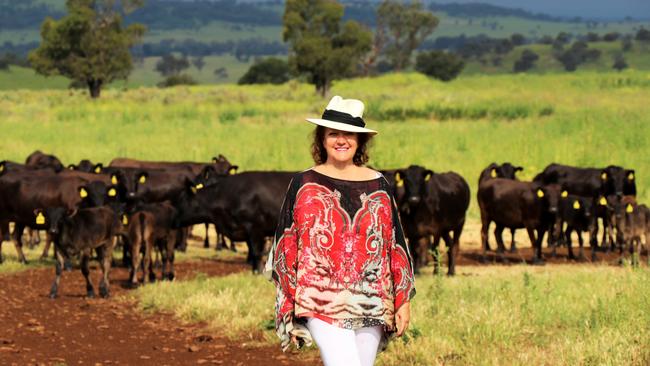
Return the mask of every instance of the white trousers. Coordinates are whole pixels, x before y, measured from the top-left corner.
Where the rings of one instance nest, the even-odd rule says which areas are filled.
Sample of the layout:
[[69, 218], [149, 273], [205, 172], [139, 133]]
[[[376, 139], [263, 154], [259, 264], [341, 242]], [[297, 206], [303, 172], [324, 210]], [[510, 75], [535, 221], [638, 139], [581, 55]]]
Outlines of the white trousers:
[[382, 326], [378, 326], [362, 328], [355, 330], [339, 328], [326, 322], [316, 318], [308, 318], [307, 327], [313, 339], [319, 348], [322, 360], [325, 366], [372, 366], [374, 363], [383, 331]]

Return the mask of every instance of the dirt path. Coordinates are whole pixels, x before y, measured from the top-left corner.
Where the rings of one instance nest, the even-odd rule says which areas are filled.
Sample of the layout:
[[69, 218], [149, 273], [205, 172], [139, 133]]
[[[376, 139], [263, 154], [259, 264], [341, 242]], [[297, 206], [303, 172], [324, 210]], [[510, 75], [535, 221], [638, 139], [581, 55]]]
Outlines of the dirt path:
[[[312, 352], [308, 354], [282, 353], [278, 346], [267, 346], [233, 341], [206, 331], [203, 324], [182, 325], [172, 314], [159, 313], [148, 315], [138, 310], [134, 303], [118, 301], [115, 297], [125, 293], [128, 274], [124, 268], [114, 268], [111, 272], [111, 288], [113, 299], [86, 299], [85, 294], [85, 283], [79, 270], [64, 273], [59, 292], [59, 298], [52, 300], [47, 296], [53, 277], [53, 267], [0, 276], [0, 322], [3, 330], [0, 334], [0, 365], [178, 365], [201, 364], [244, 365], [313, 365], [318, 354]], [[210, 260], [178, 263], [176, 267], [177, 280], [191, 279], [198, 271], [214, 277], [249, 269], [245, 264]], [[91, 269], [91, 275], [96, 286], [100, 274], [99, 269]]]

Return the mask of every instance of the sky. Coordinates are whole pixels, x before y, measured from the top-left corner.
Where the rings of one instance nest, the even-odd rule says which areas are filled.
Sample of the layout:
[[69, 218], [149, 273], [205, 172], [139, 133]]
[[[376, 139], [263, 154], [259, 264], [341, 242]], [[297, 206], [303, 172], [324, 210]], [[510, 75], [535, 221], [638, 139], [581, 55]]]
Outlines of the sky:
[[571, 17], [580, 16], [584, 18], [611, 18], [619, 19], [628, 16], [635, 18], [650, 19], [650, 0], [428, 0], [437, 3], [472, 3], [481, 2], [501, 6], [515, 8], [521, 8], [529, 11], [545, 13], [550, 15], [557, 16]]

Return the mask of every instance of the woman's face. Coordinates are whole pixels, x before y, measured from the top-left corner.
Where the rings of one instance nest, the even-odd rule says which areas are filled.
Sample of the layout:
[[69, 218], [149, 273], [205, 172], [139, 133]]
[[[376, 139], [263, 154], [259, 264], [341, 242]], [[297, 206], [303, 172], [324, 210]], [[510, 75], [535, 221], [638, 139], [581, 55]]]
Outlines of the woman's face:
[[328, 162], [335, 163], [351, 163], [358, 147], [358, 138], [357, 133], [337, 130], [326, 127], [325, 131], [323, 144], [326, 150], [328, 158]]

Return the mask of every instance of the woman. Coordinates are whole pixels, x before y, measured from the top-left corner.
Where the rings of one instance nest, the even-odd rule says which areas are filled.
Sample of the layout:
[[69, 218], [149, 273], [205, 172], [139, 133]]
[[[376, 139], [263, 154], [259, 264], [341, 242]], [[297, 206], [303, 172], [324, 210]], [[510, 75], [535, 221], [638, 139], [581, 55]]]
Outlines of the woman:
[[361, 101], [334, 96], [320, 119], [306, 119], [317, 125], [311, 152], [317, 166], [296, 175], [289, 186], [278, 223], [274, 244], [266, 264], [266, 273], [271, 274], [277, 288], [276, 309], [276, 330], [285, 351], [292, 342], [298, 347], [314, 340], [318, 346], [325, 365], [373, 365], [379, 347], [383, 348], [390, 334], [402, 335], [408, 326], [410, 315], [410, 299], [415, 293], [411, 261], [389, 184], [381, 174], [364, 166], [368, 159], [367, 144], [376, 131], [366, 128], [362, 117], [364, 106]]

